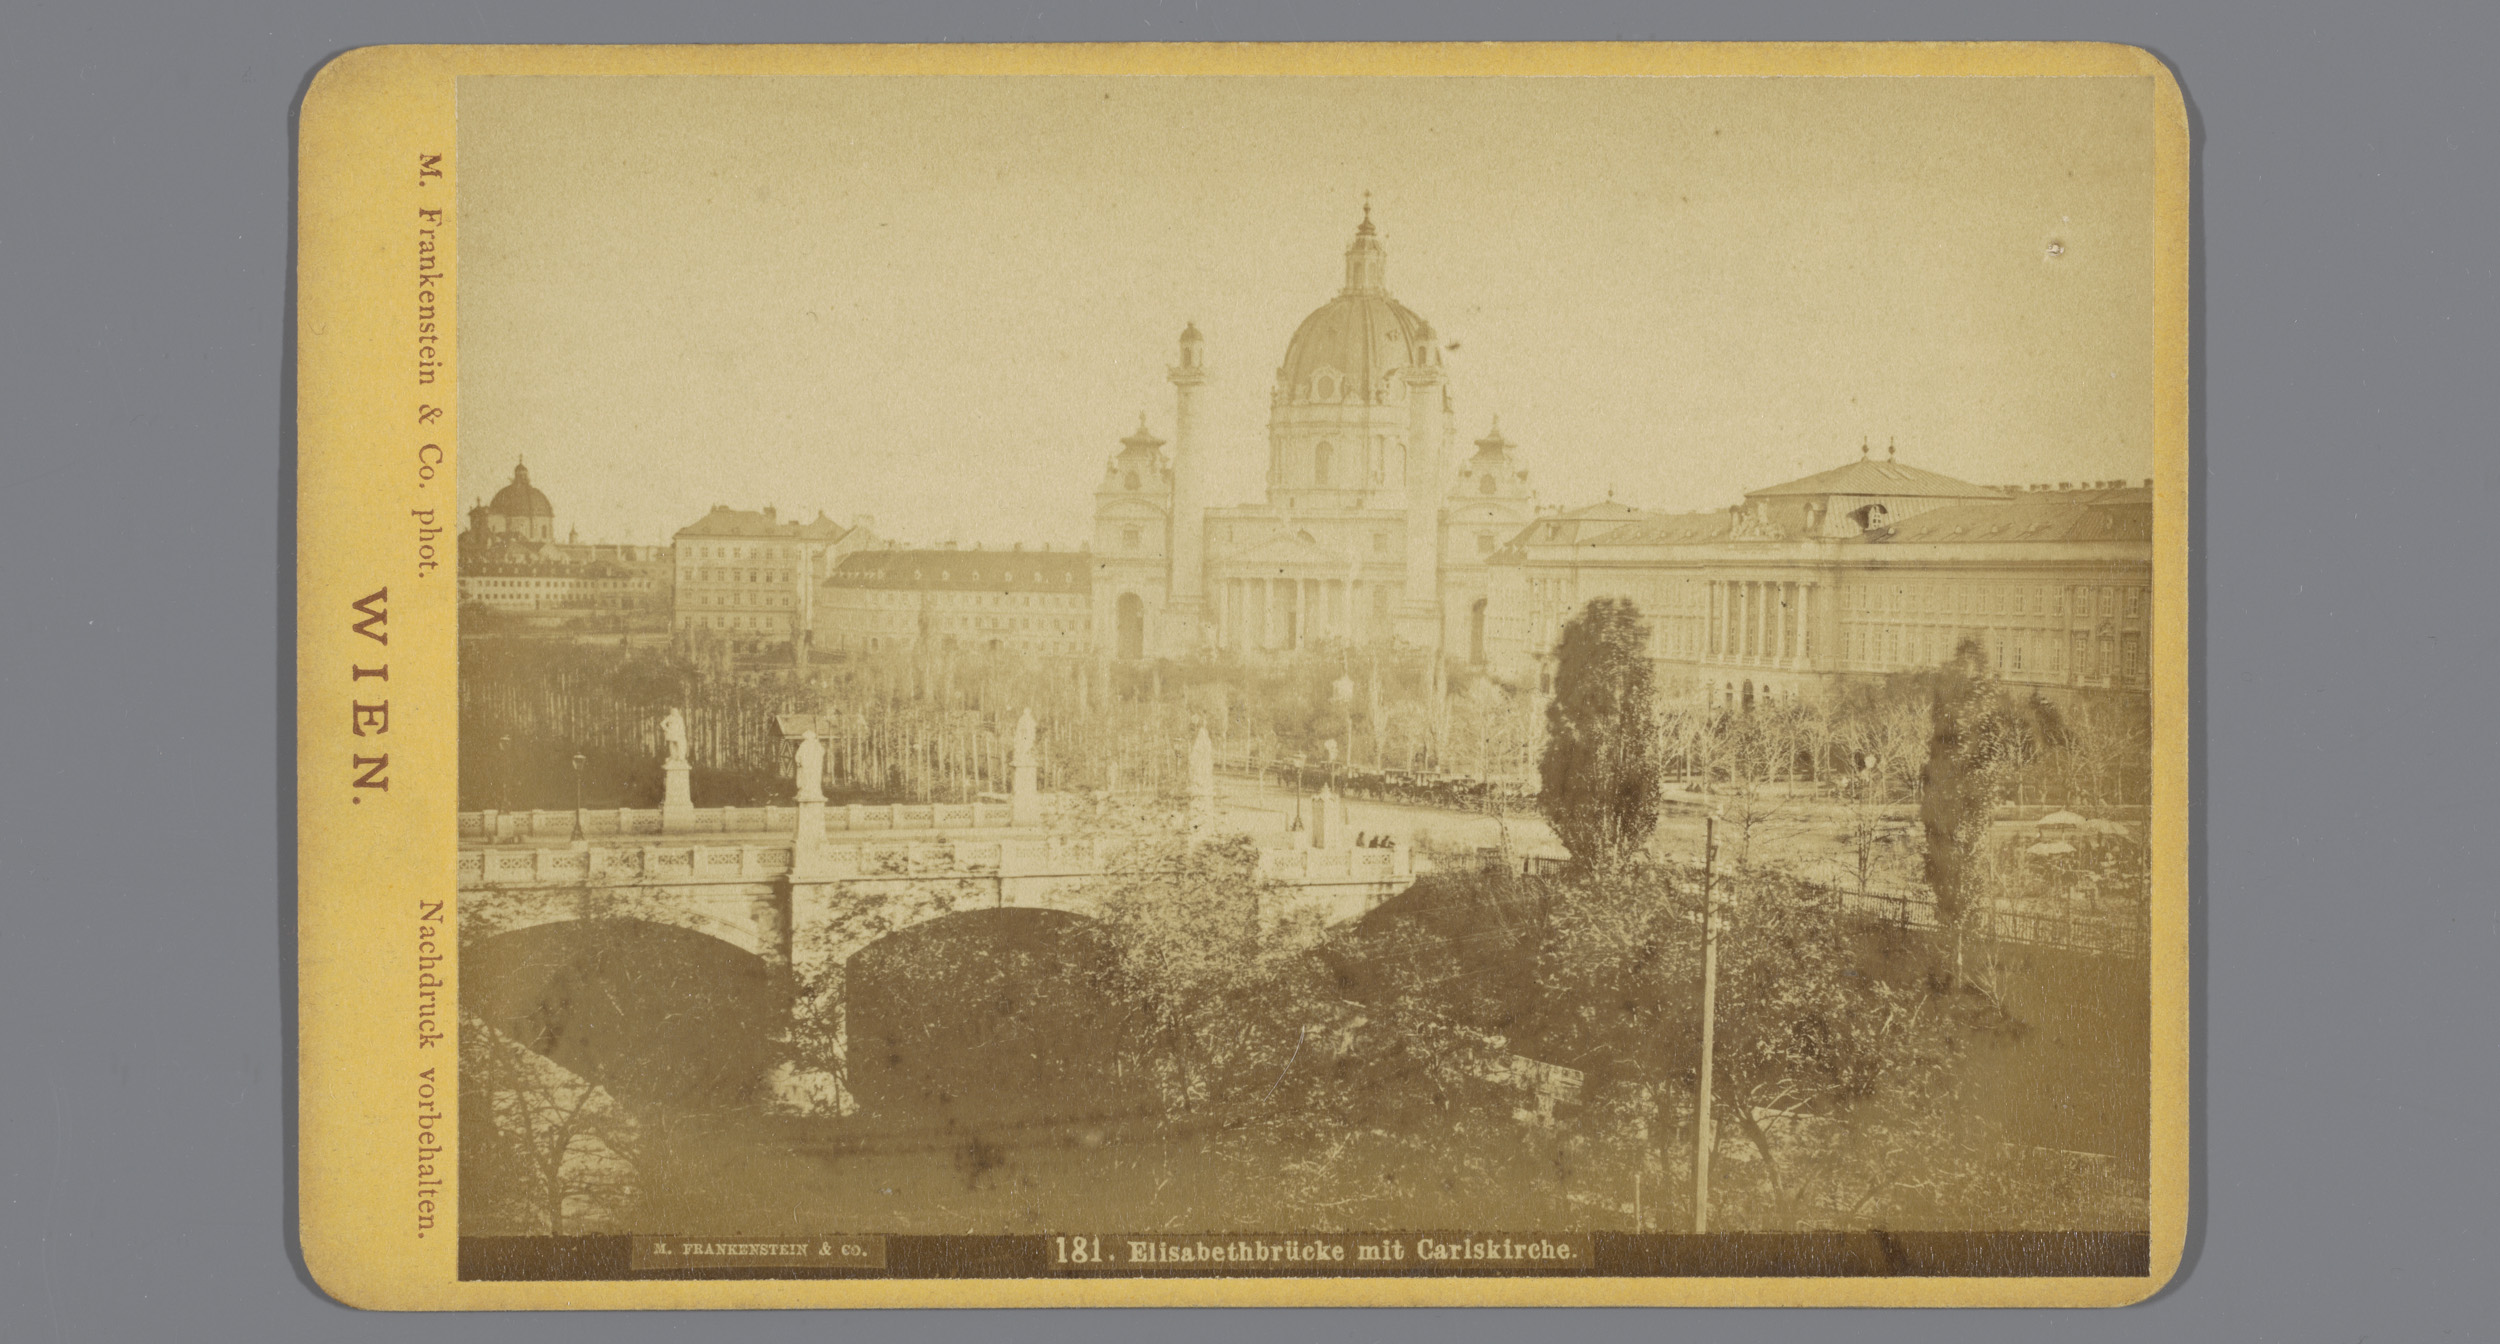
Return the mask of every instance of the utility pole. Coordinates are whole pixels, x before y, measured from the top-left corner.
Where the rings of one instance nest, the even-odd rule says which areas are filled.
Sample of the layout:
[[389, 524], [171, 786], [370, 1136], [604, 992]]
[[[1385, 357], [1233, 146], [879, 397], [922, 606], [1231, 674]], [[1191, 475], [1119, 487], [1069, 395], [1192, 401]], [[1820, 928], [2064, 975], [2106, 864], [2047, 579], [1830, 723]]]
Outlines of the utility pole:
[[1717, 936], [1712, 890], [1715, 849], [1715, 817], [1706, 817], [1703, 898], [1704, 937], [1702, 1030], [1694, 1162], [1694, 1231], [1699, 1234], [1708, 1232], [1709, 1167], [1713, 1144], [1712, 1106]]

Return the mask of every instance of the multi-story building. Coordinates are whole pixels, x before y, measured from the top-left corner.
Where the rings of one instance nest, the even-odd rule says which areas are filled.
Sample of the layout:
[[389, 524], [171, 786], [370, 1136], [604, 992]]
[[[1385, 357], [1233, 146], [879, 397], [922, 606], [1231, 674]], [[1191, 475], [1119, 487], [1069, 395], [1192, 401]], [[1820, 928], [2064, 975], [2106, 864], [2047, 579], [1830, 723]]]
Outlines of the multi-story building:
[[1538, 520], [1497, 553], [1489, 660], [1496, 673], [1547, 685], [1560, 622], [1600, 595], [1631, 599], [1645, 617], [1661, 690], [1741, 708], [1767, 698], [1820, 695], [1843, 677], [1932, 666], [1948, 659], [1964, 638], [1977, 638], [1998, 677], [2047, 690], [2142, 692], [2150, 668], [2151, 484], [2108, 482], [2022, 489], [1981, 486], [1864, 453], [1857, 463], [1749, 493], [1742, 505], [1707, 513], [1591, 519], [1566, 513]]
[[817, 588], [841, 556], [867, 543], [871, 534], [864, 519], [847, 526], [820, 513], [812, 520], [781, 519], [773, 506], [750, 512], [718, 505], [674, 536], [675, 601], [674, 624], [679, 631], [702, 630], [746, 649], [761, 649], [810, 639]]
[[1049, 659], [1087, 657], [1095, 650], [1091, 604], [1092, 558], [1086, 553], [1015, 548], [1006, 550], [882, 549], [856, 551], [842, 557], [818, 589], [817, 646], [821, 650], [869, 653], [915, 648], [1002, 651]]

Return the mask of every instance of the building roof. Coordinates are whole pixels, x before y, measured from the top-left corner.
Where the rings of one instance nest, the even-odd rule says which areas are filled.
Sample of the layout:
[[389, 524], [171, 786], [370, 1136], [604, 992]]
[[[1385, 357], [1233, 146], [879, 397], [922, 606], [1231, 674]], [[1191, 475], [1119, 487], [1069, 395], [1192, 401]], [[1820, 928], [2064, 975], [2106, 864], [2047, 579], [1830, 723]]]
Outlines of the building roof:
[[1831, 495], [1909, 498], [1999, 499], [2007, 497], [2001, 489], [1974, 484], [1894, 460], [1863, 458], [1845, 465], [1788, 482], [1748, 492], [1747, 499]]
[[1164, 464], [1160, 450], [1166, 442], [1153, 434], [1148, 427], [1145, 415], [1141, 411], [1137, 429], [1121, 441], [1124, 449], [1114, 457], [1114, 470], [1133, 470], [1149, 467], [1160, 469]]
[[814, 520], [802, 523], [795, 518], [782, 519], [771, 505], [760, 511], [739, 510], [716, 504], [705, 516], [675, 533], [678, 538], [701, 537], [777, 538], [819, 540], [838, 540], [851, 530], [820, 512]]
[[511, 517], [554, 517], [552, 506], [544, 494], [531, 485], [526, 466], [516, 462], [512, 480], [492, 497], [487, 507], [489, 514]]
[[1736, 518], [1733, 511], [1722, 509], [1702, 512], [1651, 516], [1604, 532], [1594, 543], [1609, 546], [1648, 546], [1702, 544], [1730, 540]]
[[1570, 544], [1585, 541], [1627, 523], [1650, 518], [1645, 511], [1609, 500], [1539, 517], [1513, 538], [1509, 545], [1539, 545]]
[[1082, 552], [1019, 550], [991, 551], [889, 549], [859, 551], [843, 557], [823, 583], [825, 587], [901, 590], [1017, 592], [1089, 592], [1092, 556]]
[[2140, 487], [2095, 491], [2032, 492], [2015, 495], [2006, 503], [1946, 506], [1928, 511], [1866, 534], [1863, 540], [1871, 544], [1922, 544], [2097, 541], [2145, 541], [2151, 538], [2151, 492]]

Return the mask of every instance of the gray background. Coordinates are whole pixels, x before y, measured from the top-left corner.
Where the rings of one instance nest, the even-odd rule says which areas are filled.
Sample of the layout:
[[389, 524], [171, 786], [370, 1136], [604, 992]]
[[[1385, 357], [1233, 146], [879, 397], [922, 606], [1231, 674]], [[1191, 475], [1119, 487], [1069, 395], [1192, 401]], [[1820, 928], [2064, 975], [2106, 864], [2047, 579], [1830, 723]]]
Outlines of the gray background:
[[[886, 1339], [1251, 1339], [1298, 1333], [1362, 1339], [2065, 1340], [2491, 1338], [2495, 1294], [2495, 953], [2491, 562], [2495, 461], [2500, 7], [2482, 4], [1840, 3], [1370, 5], [921, 0], [905, 14], [767, 0], [648, 3], [260, 3], [174, 6], [17, 0], [0, 18], [0, 1340]], [[291, 483], [287, 346], [292, 112], [304, 80], [329, 53], [380, 42], [1415, 38], [1721, 39], [2075, 38], [2142, 43], [2173, 63], [2196, 117], [2198, 758], [2196, 1199], [2184, 1276], [2149, 1305], [2102, 1313], [1141, 1313], [440, 1317], [362, 1315], [322, 1298], [296, 1267], [291, 1194]]]

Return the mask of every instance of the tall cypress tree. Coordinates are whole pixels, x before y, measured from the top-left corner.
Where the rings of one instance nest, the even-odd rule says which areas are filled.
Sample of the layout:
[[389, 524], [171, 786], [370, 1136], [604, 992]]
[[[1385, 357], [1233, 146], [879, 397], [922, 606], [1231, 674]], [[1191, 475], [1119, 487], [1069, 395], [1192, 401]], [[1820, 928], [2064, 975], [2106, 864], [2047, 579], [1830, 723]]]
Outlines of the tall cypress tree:
[[1558, 645], [1553, 697], [1547, 708], [1547, 738], [1539, 764], [1542, 809], [1577, 864], [1594, 869], [1609, 869], [1637, 855], [1651, 838], [1659, 816], [1659, 769], [1652, 668], [1647, 655], [1648, 630], [1633, 602], [1600, 597], [1566, 622]]

